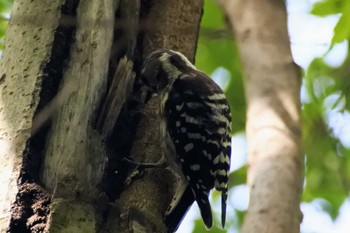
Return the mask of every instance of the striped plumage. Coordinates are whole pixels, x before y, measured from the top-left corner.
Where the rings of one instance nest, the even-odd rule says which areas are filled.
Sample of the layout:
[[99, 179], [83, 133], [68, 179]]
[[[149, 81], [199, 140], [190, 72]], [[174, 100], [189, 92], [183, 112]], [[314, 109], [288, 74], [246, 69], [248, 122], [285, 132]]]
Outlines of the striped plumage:
[[175, 51], [162, 49], [154, 52], [147, 58], [143, 66], [141, 77], [145, 84], [153, 91], [159, 94], [161, 99], [160, 108], [163, 149], [167, 164], [178, 178], [174, 198], [165, 214], [165, 222], [170, 233], [175, 231], [194, 200], [198, 203], [202, 218], [207, 228], [211, 228], [213, 223], [211, 209], [208, 197], [210, 190], [214, 188], [222, 192], [222, 225], [225, 225], [228, 174], [230, 165], [231, 141], [230, 137], [231, 125], [231, 119], [229, 106], [223, 92], [217, 84], [202, 72], [198, 70], [181, 54]]

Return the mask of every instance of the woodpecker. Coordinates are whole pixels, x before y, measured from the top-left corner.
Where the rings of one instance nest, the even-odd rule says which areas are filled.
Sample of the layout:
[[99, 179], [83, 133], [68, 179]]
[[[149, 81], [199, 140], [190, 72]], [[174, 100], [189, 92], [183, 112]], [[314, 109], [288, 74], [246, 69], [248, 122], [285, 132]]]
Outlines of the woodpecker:
[[176, 231], [190, 206], [196, 201], [199, 207], [203, 221], [208, 230], [212, 227], [213, 221], [210, 203], [208, 197], [212, 188], [221, 191], [221, 198], [222, 212], [221, 221], [224, 228], [226, 216], [226, 207], [231, 148], [231, 114], [229, 105], [221, 88], [210, 78], [204, 73], [200, 71], [182, 54], [172, 50], [160, 49], [151, 53], [145, 60], [141, 68], [140, 78], [149, 92], [157, 94], [160, 100], [159, 110], [160, 118], [161, 141], [163, 160], [177, 178], [177, 182], [173, 199], [165, 213], [164, 220], [169, 232]]

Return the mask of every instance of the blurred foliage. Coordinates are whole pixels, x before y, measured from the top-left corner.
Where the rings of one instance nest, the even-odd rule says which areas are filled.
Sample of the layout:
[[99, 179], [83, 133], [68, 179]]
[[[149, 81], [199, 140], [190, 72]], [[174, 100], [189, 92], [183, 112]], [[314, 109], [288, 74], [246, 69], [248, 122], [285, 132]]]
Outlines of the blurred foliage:
[[231, 189], [232, 187], [244, 184], [246, 184], [247, 166], [246, 166], [241, 167], [241, 168], [234, 171], [230, 173], [229, 177], [229, 181], [228, 188]]
[[325, 1], [320, 1], [315, 3], [312, 10], [311, 11], [312, 14], [320, 16], [326, 16], [334, 14], [338, 14], [341, 11], [343, 2], [342, 0], [338, 1], [331, 0], [327, 0]]
[[0, 0], [0, 50], [4, 49], [3, 48], [4, 38], [5, 35], [8, 22], [8, 15], [13, 1], [11, 0]]
[[320, 1], [315, 3], [311, 13], [318, 16], [327, 16], [337, 14], [341, 14], [341, 16], [335, 28], [334, 29], [334, 34], [331, 47], [336, 43], [338, 43], [350, 38], [350, 1], [346, 0], [323, 0], [325, 1]]
[[[340, 139], [333, 128], [334, 126], [329, 121], [329, 115], [336, 114], [342, 114], [350, 112], [350, 56], [348, 51], [347, 56], [342, 65], [338, 67], [332, 67], [325, 62], [324, 57], [317, 58], [311, 63], [306, 72], [304, 80], [305, 84], [307, 99], [303, 105], [303, 120], [304, 148], [307, 156], [306, 161], [306, 184], [303, 197], [304, 201], [310, 202], [318, 198], [322, 198], [328, 202], [325, 206], [324, 211], [328, 212], [333, 219], [337, 217], [341, 205], [349, 195], [350, 187], [350, 149], [343, 145]], [[340, 18], [334, 29], [334, 34], [329, 51], [333, 48], [334, 45], [350, 38], [350, 1], [344, 0], [328, 0], [315, 3], [311, 13], [323, 17], [331, 15], [340, 14]]]
[[[343, 64], [338, 67], [332, 67], [325, 62], [324, 57], [315, 59], [304, 73], [303, 82], [306, 98], [302, 105], [303, 131], [303, 143], [306, 159], [305, 184], [303, 198], [303, 202], [312, 202], [316, 200], [323, 200], [322, 208], [334, 219], [338, 215], [340, 206], [349, 195], [350, 183], [350, 148], [344, 146], [329, 121], [329, 115], [333, 113], [341, 113], [350, 112], [350, 55], [348, 54]], [[215, 1], [205, 1], [205, 8], [202, 22], [197, 54], [196, 64], [200, 69], [209, 74], [219, 67], [227, 69], [231, 74], [230, 82], [226, 89], [226, 93], [232, 109], [233, 123], [233, 134], [240, 131], [244, 130], [246, 106], [245, 102], [241, 68], [236, 45], [226, 29], [224, 18], [219, 8], [215, 5]], [[350, 0], [323, 0], [315, 3], [311, 13], [321, 17], [332, 15], [339, 15], [340, 19], [334, 29], [334, 35], [329, 50], [330, 51], [334, 45], [350, 38]], [[230, 174], [229, 189], [234, 188], [238, 185], [246, 183], [246, 177], [247, 167], [245, 166]], [[244, 218], [244, 212], [235, 210], [234, 223], [228, 222], [228, 227], [234, 224], [238, 230]], [[201, 220], [196, 220], [194, 232], [204, 232], [204, 227]], [[214, 201], [221, 196], [214, 194]], [[215, 228], [213, 232], [224, 232]]]
[[306, 165], [306, 186], [304, 192], [304, 200], [310, 202], [316, 198], [322, 198], [326, 200], [330, 203], [331, 208], [327, 208], [327, 212], [334, 218], [338, 215], [339, 208], [349, 194], [350, 182], [350, 158], [349, 149], [344, 146], [334, 132], [327, 120], [328, 113], [340, 113], [350, 110], [350, 84], [350, 76], [349, 69], [350, 59], [348, 55], [342, 66], [334, 68], [326, 64], [322, 58], [315, 59], [310, 65], [306, 73], [305, 84], [309, 101], [303, 104], [303, 118], [304, 148], [307, 156]]
[[231, 75], [226, 91], [226, 95], [229, 101], [233, 118], [232, 133], [235, 133], [244, 130], [245, 126], [245, 112], [246, 107], [244, 95], [243, 81], [242, 77], [241, 66], [236, 45], [229, 34], [230, 30], [225, 22], [221, 11], [213, 0], [205, 1], [204, 15], [201, 24], [201, 28], [196, 57], [196, 65], [207, 74], [212, 74], [219, 66], [229, 71]]

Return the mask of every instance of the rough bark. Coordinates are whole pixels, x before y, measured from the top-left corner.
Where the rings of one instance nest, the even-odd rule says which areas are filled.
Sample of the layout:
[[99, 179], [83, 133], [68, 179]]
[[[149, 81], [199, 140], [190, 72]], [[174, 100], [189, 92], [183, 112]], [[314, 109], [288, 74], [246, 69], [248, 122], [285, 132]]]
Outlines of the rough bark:
[[43, 182], [47, 188], [51, 191], [55, 190], [55, 195], [73, 197], [80, 193], [91, 192], [100, 180], [102, 175], [104, 159], [104, 154], [96, 150], [91, 146], [96, 144], [93, 140], [98, 140], [91, 127], [91, 121], [97, 108], [101, 98], [100, 94], [105, 87], [107, 79], [109, 53], [112, 43], [113, 21], [115, 6], [114, 1], [110, 0], [103, 1], [84, 1], [78, 6], [76, 19], [77, 25], [75, 40], [71, 47], [70, 60], [66, 71], [63, 77], [63, 94], [66, 95], [67, 101], [59, 110], [52, 126], [53, 133], [49, 136], [45, 157], [44, 167], [42, 177]]
[[98, 108], [107, 83], [108, 65], [112, 41], [116, 3], [112, 0], [104, 0], [100, 1], [80, 1], [76, 11], [76, 27], [74, 40], [70, 48], [70, 55], [67, 68], [63, 75], [62, 90], [58, 95], [64, 95], [66, 101], [58, 110], [53, 122], [50, 134], [47, 141], [42, 176], [43, 185], [53, 194], [51, 213], [47, 229], [50, 233], [55, 232], [96, 232], [99, 224], [98, 219], [99, 210], [95, 209], [94, 201], [98, 201], [100, 191], [97, 187], [102, 177], [106, 154], [103, 149], [102, 138], [91, 126]]
[[226, 12], [236, 37], [243, 66], [245, 78], [245, 88], [248, 108], [247, 113], [247, 124], [246, 128], [249, 147], [249, 159], [248, 182], [251, 189], [249, 205], [242, 230], [243, 233], [263, 232], [276, 233], [288, 232], [293, 233], [299, 232], [301, 215], [299, 207], [301, 196], [303, 173], [303, 159], [301, 147], [300, 109], [299, 92], [301, 83], [299, 69], [293, 62], [287, 29], [287, 19], [284, 1], [264, 1], [244, 0], [230, 1], [218, 0], [222, 7]]
[[190, 61], [194, 62], [198, 36], [201, 17], [203, 13], [203, 0], [191, 1], [162, 0], [160, 1], [155, 1], [146, 18], [146, 29], [148, 29], [144, 36], [143, 45], [144, 50], [142, 55], [146, 56], [156, 49], [161, 48], [174, 49], [184, 54]]
[[[97, 183], [100, 182], [105, 155], [100, 135], [93, 130], [91, 122], [104, 91], [107, 80], [109, 53], [112, 44], [113, 22], [117, 0], [79, 2], [74, 0], [66, 1], [44, 1], [40, 0], [26, 1], [16, 0], [14, 4], [6, 37], [4, 53], [1, 62], [1, 109], [0, 113], [1, 125], [1, 178], [1, 186], [4, 191], [1, 195], [1, 218], [0, 231], [19, 232], [95, 232], [102, 218], [97, 203], [100, 199], [100, 192], [97, 188]], [[47, 121], [50, 117], [54, 118], [53, 124]], [[61, 82], [61, 91], [55, 95]]]
[[[142, 5], [140, 0], [49, 1], [36, 0], [30, 1], [17, 0], [14, 4], [1, 65], [0, 85], [1, 91], [0, 119], [1, 187], [8, 188], [0, 194], [1, 206], [0, 231], [21, 232], [101, 232], [167, 232], [162, 222], [163, 214], [172, 196], [172, 176], [163, 169], [150, 170], [134, 181], [123, 191], [123, 177], [113, 168], [122, 166], [120, 159], [130, 154], [136, 161], [157, 161], [160, 157], [157, 99], [152, 100], [147, 107], [142, 108], [133, 102], [139, 96], [135, 85], [134, 96], [129, 96], [142, 59], [150, 52], [158, 48], [168, 48], [180, 50], [193, 61], [204, 1], [145, 1]], [[117, 154], [109, 150], [108, 143], [118, 144]], [[138, 33], [137, 24], [141, 25], [143, 33]], [[116, 130], [117, 140], [110, 141]]]
[[[143, 57], [145, 57], [151, 52], [159, 48], [165, 48], [179, 50], [188, 56], [190, 60], [194, 60], [199, 29], [200, 20], [202, 15], [203, 1], [194, 1], [160, 0], [155, 2], [149, 9], [142, 9], [143, 19], [141, 19], [141, 25], [144, 30], [143, 38], [140, 42], [139, 46], [143, 49]], [[114, 225], [116, 232], [167, 232], [163, 222], [163, 214], [168, 206], [172, 196], [174, 180], [168, 170], [162, 169], [152, 169], [147, 171], [143, 178], [135, 181], [122, 193], [115, 207], [114, 211], [123, 217], [119, 219], [119, 224], [112, 224], [118, 221], [118, 214], [113, 218], [112, 214], [108, 222], [109, 227]], [[158, 99], [154, 98], [141, 111], [142, 118], [139, 123], [133, 145], [130, 154], [136, 161], [145, 162], [155, 162], [159, 160], [161, 156], [159, 137]]]
[[0, 232], [5, 232], [10, 225], [11, 213], [11, 208], [16, 198], [17, 193], [22, 189], [23, 182], [31, 177], [19, 180], [19, 176], [23, 165], [23, 155], [25, 152], [27, 141], [31, 135], [32, 120], [39, 103], [42, 84], [47, 77], [47, 66], [49, 62], [53, 45], [55, 31], [58, 26], [61, 13], [60, 8], [64, 1], [60, 0], [55, 0], [51, 1], [39, 0], [36, 1], [16, 0], [13, 6], [5, 43], [5, 47], [1, 61], [0, 68], [0, 160], [1, 167], [0, 172]]

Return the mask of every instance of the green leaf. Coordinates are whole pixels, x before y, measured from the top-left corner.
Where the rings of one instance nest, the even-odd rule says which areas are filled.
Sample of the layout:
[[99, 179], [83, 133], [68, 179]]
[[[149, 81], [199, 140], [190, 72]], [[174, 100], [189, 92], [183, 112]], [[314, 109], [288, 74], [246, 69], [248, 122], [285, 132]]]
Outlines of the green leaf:
[[344, 97], [340, 97], [345, 99], [346, 104], [350, 100], [349, 96], [346, 96], [350, 89], [349, 74], [349, 66], [350, 60], [349, 55], [342, 66], [336, 68], [328, 66], [322, 58], [315, 59], [310, 65], [306, 73], [305, 84], [310, 101], [303, 104], [303, 145], [306, 155], [306, 183], [303, 195], [303, 200], [309, 202], [319, 198], [323, 199], [329, 203], [324, 210], [328, 212], [334, 220], [337, 216], [341, 205], [348, 196], [350, 189], [350, 156], [341, 144], [338, 138], [334, 136], [332, 131], [327, 124], [325, 118], [325, 112], [332, 110], [336, 105], [326, 107], [323, 103], [326, 98], [335, 93], [343, 93]]
[[229, 177], [229, 181], [228, 188], [230, 189], [235, 186], [243, 184], [246, 184], [247, 170], [247, 164], [239, 169], [230, 173]]
[[349, 39], [350, 35], [350, 1], [344, 1], [343, 4], [341, 14], [342, 12], [342, 15], [334, 29], [334, 35], [332, 39], [332, 45], [336, 44], [334, 43], [339, 43], [345, 40], [345, 39]]
[[316, 198], [321, 198], [328, 201], [332, 207], [328, 209], [330, 215], [334, 218], [338, 215], [339, 208], [348, 194], [349, 188], [344, 180], [349, 180], [349, 167], [344, 164], [348, 164], [349, 157], [340, 156], [337, 149], [340, 145], [339, 140], [333, 137], [330, 130], [324, 121], [323, 114], [323, 110], [313, 103], [303, 105], [303, 137], [304, 141], [303, 143], [306, 154], [306, 185], [304, 191], [303, 200], [309, 202], [310, 202]]
[[8, 23], [8, 21], [4, 16], [5, 13], [9, 13], [12, 5], [12, 0], [1, 0], [0, 3], [0, 51], [2, 51], [3, 47], [4, 39]]
[[339, 13], [341, 12], [341, 5], [342, 1], [336, 0], [328, 0], [324, 1], [316, 2], [313, 6], [313, 8], [310, 13], [319, 16], [326, 16]]
[[216, 3], [215, 1], [211, 0], [209, 1], [205, 1], [204, 8], [204, 13], [201, 24], [201, 28], [215, 28], [215, 29], [224, 27], [225, 25], [223, 18], [224, 17], [220, 9]]

